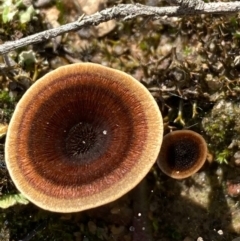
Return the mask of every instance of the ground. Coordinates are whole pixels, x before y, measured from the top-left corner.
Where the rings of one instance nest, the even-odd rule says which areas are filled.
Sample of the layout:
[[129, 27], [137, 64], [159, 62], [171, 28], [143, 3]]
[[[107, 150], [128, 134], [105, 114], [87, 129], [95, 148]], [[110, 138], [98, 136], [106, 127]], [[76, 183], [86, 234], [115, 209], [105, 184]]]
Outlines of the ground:
[[[143, 181], [132, 191], [113, 203], [92, 210], [71, 214], [58, 214], [42, 210], [31, 203], [24, 205], [19, 204], [0, 210], [0, 237], [1, 241], [54, 240], [94, 241], [100, 240], [139, 241], [143, 240], [166, 241], [213, 241], [232, 240], [240, 235], [239, 186], [239, 140], [240, 132], [238, 116], [240, 109], [239, 90], [239, 42], [240, 38], [239, 29], [240, 18], [238, 14], [231, 15], [205, 15], [168, 18], [157, 20], [139, 18], [125, 22], [120, 20], [113, 21], [98, 28], [89, 28], [66, 34], [53, 40], [13, 51], [6, 56], [0, 58], [0, 146], [0, 200], [18, 193], [8, 174], [4, 161], [4, 144], [7, 127], [16, 104], [28, 87], [40, 77], [59, 66], [77, 62], [94, 62], [124, 71], [143, 83], [156, 99], [164, 119], [165, 133], [177, 129], [190, 129], [199, 133], [206, 139], [211, 157], [200, 171], [189, 178], [182, 180], [174, 180], [162, 173], [156, 164]], [[8, 14], [1, 19], [0, 42], [16, 39], [75, 20], [85, 11], [89, 14], [94, 9], [81, 5], [81, 1], [36, 1], [31, 9], [31, 4], [25, 2], [19, 7], [11, 0], [11, 10], [5, 10], [15, 14], [10, 18]], [[168, 3], [157, 1], [144, 0], [140, 1], [118, 1], [118, 3], [140, 2], [147, 5], [163, 6]], [[118, 4], [110, 0], [101, 2], [95, 11]], [[14, 64], [14, 68], [3, 65], [8, 60]]]

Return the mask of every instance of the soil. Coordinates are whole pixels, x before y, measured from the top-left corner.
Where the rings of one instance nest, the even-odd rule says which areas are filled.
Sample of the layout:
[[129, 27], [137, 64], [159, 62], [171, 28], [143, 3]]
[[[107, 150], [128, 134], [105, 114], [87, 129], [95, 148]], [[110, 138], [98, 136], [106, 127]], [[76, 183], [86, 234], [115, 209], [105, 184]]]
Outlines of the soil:
[[[29, 86], [46, 73], [62, 65], [78, 62], [94, 62], [124, 71], [137, 79], [147, 87], [154, 97], [164, 118], [165, 133], [179, 129], [191, 129], [201, 134], [207, 140], [209, 151], [209, 159], [200, 171], [183, 180], [175, 180], [162, 173], [156, 165], [136, 188], [115, 202], [94, 209], [76, 213], [66, 214], [52, 213], [41, 209], [30, 203], [26, 205], [17, 204], [0, 210], [0, 241], [36, 241], [40, 240], [53, 241], [96, 241], [100, 240], [117, 241], [144, 241], [148, 240], [163, 241], [231, 241], [240, 236], [240, 220], [239, 197], [240, 190], [239, 143], [240, 130], [238, 122], [239, 90], [239, 15], [234, 15], [206, 15], [165, 18], [158, 20], [139, 18], [129, 21], [117, 20], [108, 25], [83, 29], [34, 46], [30, 46], [11, 52], [6, 56], [15, 64], [15, 68], [7, 68], [4, 64], [6, 59], [0, 58], [0, 90], [0, 123], [5, 127], [0, 130], [0, 202], [8, 195], [19, 193], [8, 175], [4, 160], [4, 148], [6, 129], [16, 104]], [[82, 1], [38, 1], [34, 7], [36, 11], [27, 24], [20, 24], [19, 16], [26, 6], [21, 8], [10, 22], [1, 22], [0, 34], [2, 41], [7, 41], [28, 35], [75, 20], [83, 13]], [[146, 5], [167, 6], [164, 2], [147, 0], [137, 1], [98, 1], [98, 10], [121, 3], [132, 3], [139, 2]]]

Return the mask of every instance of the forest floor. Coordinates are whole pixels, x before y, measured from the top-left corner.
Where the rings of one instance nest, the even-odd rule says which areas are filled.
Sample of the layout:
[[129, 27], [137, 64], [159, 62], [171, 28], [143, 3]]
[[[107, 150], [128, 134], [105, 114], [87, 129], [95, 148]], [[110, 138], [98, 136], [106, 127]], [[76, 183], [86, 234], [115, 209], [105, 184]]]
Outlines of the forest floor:
[[[72, 32], [45, 42], [13, 51], [0, 59], [0, 206], [13, 199], [18, 192], [8, 174], [4, 160], [4, 146], [8, 123], [18, 101], [30, 85], [46, 73], [60, 66], [78, 62], [92, 62], [121, 70], [131, 75], [145, 85], [155, 98], [164, 117], [165, 133], [177, 129], [190, 129], [199, 133], [206, 139], [211, 157], [201, 170], [189, 178], [182, 180], [175, 180], [162, 173], [156, 164], [143, 181], [132, 191], [113, 203], [87, 211], [70, 214], [52, 213], [41, 209], [30, 203], [26, 205], [18, 204], [0, 210], [0, 241], [36, 241], [40, 240], [53, 241], [96, 241], [100, 240], [139, 241], [143, 240], [166, 241], [231, 241], [240, 236], [240, 210], [239, 206], [240, 178], [240, 119], [238, 115], [240, 111], [240, 75], [239, 47], [240, 41], [240, 18], [238, 14], [231, 15], [206, 15], [165, 18], [155, 20], [140, 18], [124, 22], [120, 20], [113, 20], [95, 27], [89, 27], [76, 32]], [[32, 5], [23, 0], [21, 7], [16, 7], [16, 0], [10, 0], [10, 10], [4, 10], [13, 13], [12, 19], [7, 15], [0, 20], [0, 44], [6, 41], [14, 40], [54, 27], [74, 21], [84, 13], [91, 14], [102, 9], [120, 3], [141, 3], [146, 5], [165, 6], [164, 2], [153, 0], [130, 1], [92, 0], [87, 1], [75, 0], [37, 1]], [[5, 67], [6, 58], [16, 64], [14, 68]], [[179, 109], [183, 112], [180, 120]]]

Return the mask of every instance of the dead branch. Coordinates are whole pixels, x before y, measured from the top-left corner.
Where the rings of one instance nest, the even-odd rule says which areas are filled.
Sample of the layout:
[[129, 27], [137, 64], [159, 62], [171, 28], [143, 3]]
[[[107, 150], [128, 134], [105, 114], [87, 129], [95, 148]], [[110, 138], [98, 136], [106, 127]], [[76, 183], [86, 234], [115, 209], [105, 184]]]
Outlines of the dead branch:
[[195, 0], [194, 4], [190, 3], [191, 0], [174, 0], [179, 4], [185, 2], [179, 6], [165, 7], [159, 7], [147, 6], [139, 4], [120, 4], [111, 8], [106, 9], [91, 15], [87, 16], [80, 17], [80, 19], [74, 22], [41, 32], [32, 35], [18, 40], [6, 42], [0, 46], [0, 55], [5, 54], [12, 50], [32, 44], [34, 44], [51, 39], [68, 32], [72, 31], [76, 31], [84, 27], [91, 26], [95, 26], [112, 19], [117, 19], [125, 21], [139, 17], [149, 17], [155, 20], [165, 16], [166, 17], [191, 15], [202, 14], [225, 14], [236, 13], [240, 11], [240, 1], [232, 2], [202, 3], [202, 0]]
[[185, 8], [192, 8], [196, 10], [202, 10], [204, 8], [204, 4], [205, 4], [203, 0], [167, 0], [168, 3], [169, 1], [169, 3], [174, 5], [178, 5]]

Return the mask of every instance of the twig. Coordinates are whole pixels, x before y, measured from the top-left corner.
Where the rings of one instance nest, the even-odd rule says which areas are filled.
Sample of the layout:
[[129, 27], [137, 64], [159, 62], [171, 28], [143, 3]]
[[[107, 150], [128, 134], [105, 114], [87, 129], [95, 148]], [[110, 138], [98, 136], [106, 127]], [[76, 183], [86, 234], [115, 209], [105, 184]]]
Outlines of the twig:
[[76, 31], [84, 27], [89, 26], [95, 26], [103, 22], [108, 21], [112, 19], [120, 19], [125, 21], [139, 17], [150, 17], [153, 19], [158, 19], [164, 16], [182, 16], [186, 15], [207, 14], [224, 14], [235, 13], [240, 11], [240, 2], [236, 1], [237, 2], [227, 2], [207, 3], [203, 4], [202, 9], [187, 8], [182, 6], [164, 7], [158, 7], [146, 6], [139, 4], [120, 4], [111, 8], [106, 9], [89, 16], [84, 16], [81, 21], [77, 21], [48, 30], [34, 34], [30, 36], [14, 41], [10, 41], [0, 45], [0, 55], [5, 54], [12, 50], [32, 44], [35, 44], [40, 42], [45, 41], [71, 31]]
[[205, 5], [204, 1], [200, 0], [167, 0], [168, 2], [173, 4], [176, 5], [182, 6], [184, 8], [191, 8], [197, 10], [202, 10], [204, 9], [204, 5]]

